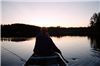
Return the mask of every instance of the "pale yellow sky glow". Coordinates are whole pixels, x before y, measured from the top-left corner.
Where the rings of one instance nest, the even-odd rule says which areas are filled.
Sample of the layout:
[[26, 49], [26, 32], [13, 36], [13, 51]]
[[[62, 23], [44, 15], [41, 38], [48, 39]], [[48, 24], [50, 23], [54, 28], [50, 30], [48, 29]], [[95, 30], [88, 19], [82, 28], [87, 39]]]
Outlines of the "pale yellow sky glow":
[[89, 25], [89, 21], [90, 17], [94, 14], [92, 13], [98, 12], [100, 11], [99, 8], [100, 4], [99, 6], [100, 2], [96, 1], [93, 2], [2, 2], [2, 23], [0, 24], [5, 24], [20, 23], [29, 24], [39, 26], [47, 26], [45, 27], [54, 26], [70, 27], [82, 27], [87, 26]]

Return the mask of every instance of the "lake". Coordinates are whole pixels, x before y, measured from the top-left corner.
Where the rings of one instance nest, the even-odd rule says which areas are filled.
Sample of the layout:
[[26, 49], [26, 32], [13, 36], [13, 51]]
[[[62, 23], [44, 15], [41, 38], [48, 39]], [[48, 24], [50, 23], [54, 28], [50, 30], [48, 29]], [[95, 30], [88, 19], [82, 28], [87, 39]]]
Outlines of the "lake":
[[[51, 37], [55, 44], [61, 51], [66, 60], [70, 61], [69, 62], [69, 66], [100, 66], [100, 50], [99, 52], [100, 46], [99, 48], [97, 43], [96, 45], [97, 42], [90, 39], [86, 36], [65, 36], [61, 37]], [[25, 60], [28, 60], [33, 53], [33, 49], [35, 44], [36, 38], [33, 37], [29, 38], [14, 38], [10, 37], [12, 38], [0, 38], [2, 39], [1, 44], [1, 66], [22, 66], [25, 62]]]

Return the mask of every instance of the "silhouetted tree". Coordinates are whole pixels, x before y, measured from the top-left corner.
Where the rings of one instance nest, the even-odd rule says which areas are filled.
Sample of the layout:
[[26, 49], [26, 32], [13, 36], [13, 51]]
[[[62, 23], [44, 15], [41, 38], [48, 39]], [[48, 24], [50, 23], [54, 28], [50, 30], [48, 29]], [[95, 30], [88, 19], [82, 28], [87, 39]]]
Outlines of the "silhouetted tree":
[[90, 19], [90, 25], [93, 33], [94, 32], [96, 33], [94, 34], [99, 34], [100, 32], [100, 28], [99, 30], [100, 26], [100, 12], [98, 13], [94, 13], [92, 17]]
[[93, 27], [96, 25], [98, 15], [97, 17], [97, 13], [94, 13], [92, 17], [90, 19], [90, 26]]
[[99, 31], [100, 26], [100, 11], [97, 15], [96, 26], [96, 28], [99, 32], [100, 30]]

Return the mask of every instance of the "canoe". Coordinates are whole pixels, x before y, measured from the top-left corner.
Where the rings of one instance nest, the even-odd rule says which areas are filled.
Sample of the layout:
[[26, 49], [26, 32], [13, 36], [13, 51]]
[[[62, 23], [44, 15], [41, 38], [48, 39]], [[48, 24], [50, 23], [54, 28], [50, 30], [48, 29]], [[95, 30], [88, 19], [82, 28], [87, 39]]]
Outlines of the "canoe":
[[65, 61], [60, 55], [61, 54], [56, 53], [50, 56], [34, 56], [34, 54], [31, 56], [25, 64], [24, 66], [68, 66], [68, 65]]

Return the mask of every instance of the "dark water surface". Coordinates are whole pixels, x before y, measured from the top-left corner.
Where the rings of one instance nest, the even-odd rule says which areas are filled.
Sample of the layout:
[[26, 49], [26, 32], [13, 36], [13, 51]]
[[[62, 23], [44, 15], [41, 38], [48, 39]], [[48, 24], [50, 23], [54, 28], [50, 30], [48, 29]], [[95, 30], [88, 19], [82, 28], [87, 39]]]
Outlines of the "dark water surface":
[[[100, 47], [100, 44], [98, 44], [99, 42], [91, 38], [86, 37], [74, 36], [66, 36], [58, 38], [56, 37], [51, 37], [54, 42], [58, 48], [62, 51], [63, 55], [69, 62], [69, 66], [100, 66], [100, 49], [99, 51]], [[32, 38], [2, 38], [1, 41], [2, 39], [1, 44], [1, 66], [22, 66], [25, 62], [26, 59], [27, 61], [29, 57], [33, 54], [33, 50], [35, 43], [35, 39], [34, 37]]]

